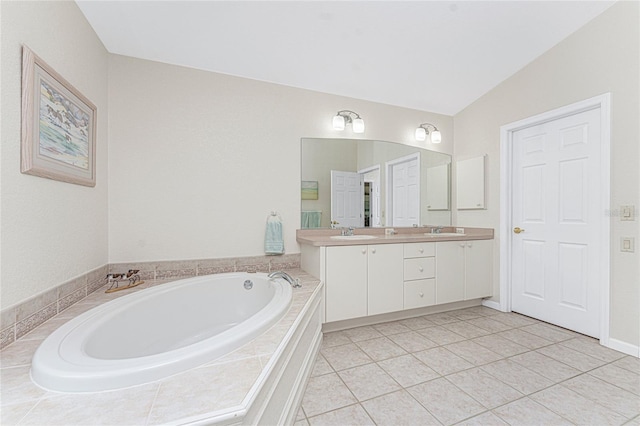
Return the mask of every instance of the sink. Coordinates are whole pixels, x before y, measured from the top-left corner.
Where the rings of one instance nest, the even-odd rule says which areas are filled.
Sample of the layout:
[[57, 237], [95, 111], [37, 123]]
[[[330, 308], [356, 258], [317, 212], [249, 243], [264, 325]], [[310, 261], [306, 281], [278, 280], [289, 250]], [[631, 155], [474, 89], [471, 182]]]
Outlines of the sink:
[[378, 237], [371, 235], [352, 235], [348, 236], [336, 235], [337, 236], [333, 236], [329, 237], [332, 239], [341, 240], [363, 240], [374, 239]]
[[444, 237], [461, 236], [465, 236], [465, 234], [463, 233], [449, 233], [444, 232], [435, 234], [430, 233], [426, 233], [423, 235], [430, 237]]

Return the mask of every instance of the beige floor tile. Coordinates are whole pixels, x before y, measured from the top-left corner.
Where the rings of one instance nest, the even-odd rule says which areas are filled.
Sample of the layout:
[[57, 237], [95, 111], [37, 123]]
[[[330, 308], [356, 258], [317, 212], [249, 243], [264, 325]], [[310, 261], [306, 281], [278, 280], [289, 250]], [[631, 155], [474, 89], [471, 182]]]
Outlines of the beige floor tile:
[[472, 341], [502, 356], [507, 357], [515, 355], [529, 351], [529, 349], [510, 340], [504, 338], [496, 334], [482, 336], [471, 340]]
[[422, 335], [414, 331], [410, 331], [410, 332], [392, 335], [388, 336], [388, 338], [408, 352], [412, 353], [432, 348], [438, 346], [435, 342], [433, 342]]
[[591, 371], [588, 373], [598, 378], [640, 396], [640, 375], [612, 364], [609, 364]]
[[627, 370], [635, 373], [640, 375], [640, 358], [629, 356], [620, 359], [614, 362], [613, 365]]
[[401, 324], [407, 327], [412, 330], [419, 330], [425, 328], [437, 326], [434, 322], [430, 321], [425, 317], [414, 317], [416, 318], [411, 318], [403, 320], [397, 321]]
[[468, 339], [479, 337], [485, 335], [492, 334], [486, 330], [476, 326], [468, 322], [459, 322], [457, 323], [446, 324], [442, 326], [448, 330], [460, 335]]
[[536, 349], [553, 344], [553, 342], [533, 334], [526, 332], [521, 329], [515, 329], [506, 331], [497, 333], [498, 336], [505, 338], [530, 349]]
[[594, 358], [607, 362], [612, 362], [624, 357], [625, 354], [608, 348], [602, 345], [595, 339], [587, 337], [579, 337], [561, 342], [561, 345], [568, 347], [579, 352], [581, 352]]
[[560, 344], [553, 345], [541, 348], [535, 351], [537, 352], [557, 360], [581, 371], [585, 372], [601, 366], [605, 364], [605, 362], [589, 356], [583, 353], [574, 350]]
[[537, 352], [528, 352], [509, 358], [513, 361], [547, 378], [556, 383], [560, 382], [580, 374], [580, 371], [554, 359]]
[[456, 333], [439, 326], [418, 330], [417, 332], [432, 341], [439, 345], [443, 345], [461, 341], [466, 340], [466, 338]]
[[383, 335], [371, 326], [363, 326], [359, 327], [345, 330], [342, 332], [346, 334], [351, 341], [356, 342], [367, 340], [369, 339], [383, 337]]
[[484, 316], [476, 312], [468, 310], [469, 309], [461, 309], [463, 310], [458, 310], [449, 312], [449, 315], [454, 316], [452, 317], [456, 318], [461, 321], [466, 321], [483, 317]]
[[533, 334], [556, 343], [578, 336], [578, 334], [544, 323], [537, 323], [529, 326], [521, 327], [520, 330]]
[[385, 323], [377, 324], [373, 326], [376, 330], [386, 336], [402, 333], [408, 332], [412, 330], [398, 321], [390, 322]]
[[0, 403], [3, 405], [13, 404], [31, 401], [32, 405], [48, 392], [39, 387], [32, 382], [30, 376], [30, 366], [19, 366], [21, 367], [6, 368], [0, 369]]
[[440, 425], [440, 423], [419, 403], [405, 390], [401, 390], [389, 394], [378, 397], [362, 403], [363, 406], [377, 425], [381, 426], [386, 425], [392, 426], [401, 425]]
[[446, 312], [444, 313], [439, 313], [427, 315], [424, 317], [428, 320], [438, 325], [440, 325], [452, 323], [460, 321], [459, 319], [451, 315], [451, 313]]
[[464, 392], [445, 379], [441, 378], [417, 385], [406, 390], [415, 398], [433, 415], [442, 423], [446, 425], [454, 424], [460, 421], [481, 413], [486, 410], [484, 407]]
[[554, 382], [534, 372], [511, 360], [506, 359], [480, 367], [488, 373], [522, 393], [526, 395], [543, 389], [552, 386]]
[[318, 353], [318, 356], [315, 362], [314, 367], [311, 374], [311, 377], [314, 377], [335, 372], [330, 365], [322, 355]]
[[508, 423], [507, 423], [491, 412], [489, 411], [461, 422], [455, 426], [508, 426]]
[[310, 426], [337, 426], [354, 425], [363, 426], [376, 425], [374, 423], [360, 404], [356, 404], [329, 412], [313, 417], [309, 418]]
[[302, 404], [303, 409], [308, 419], [310, 419], [314, 416], [356, 403], [356, 399], [336, 373], [333, 373], [316, 377], [310, 379], [306, 389]]
[[304, 419], [297, 420], [295, 421], [294, 426], [309, 426], [309, 423], [306, 418], [302, 418]]
[[490, 317], [495, 320], [503, 323], [510, 326], [515, 327], [521, 327], [538, 323], [539, 321], [532, 318], [528, 317], [515, 313], [503, 313], [501, 312]]
[[610, 384], [588, 374], [583, 374], [562, 383], [563, 386], [597, 403], [630, 419], [640, 414], [640, 397], [616, 386]]
[[477, 366], [487, 364], [502, 359], [502, 356], [472, 341], [469, 340], [465, 341], [459, 342], [444, 346], [445, 348], [473, 364]]
[[81, 394], [58, 394], [41, 400], [26, 416], [19, 424], [23, 425], [54, 426], [61, 425], [68, 426], [77, 425], [81, 426], [92, 425], [136, 425], [145, 424], [150, 411], [159, 386], [157, 383], [115, 391]]
[[486, 330], [493, 333], [504, 331], [514, 328], [514, 327], [495, 320], [490, 317], [483, 317], [467, 321], [469, 323]]
[[447, 376], [447, 379], [485, 406], [486, 408], [491, 409], [515, 400], [523, 396], [523, 394], [502, 382], [479, 368], [475, 368]]
[[532, 400], [528, 398], [523, 398], [498, 408], [494, 409], [494, 413], [504, 420], [510, 425], [515, 426], [557, 426], [572, 425], [572, 423]]
[[369, 357], [375, 361], [379, 361], [395, 357], [406, 354], [406, 351], [385, 336], [380, 338], [377, 338], [359, 342], [357, 344]]
[[473, 306], [475, 307], [466, 308], [463, 310], [470, 312], [477, 313], [483, 316], [492, 316], [497, 315], [502, 313], [502, 312], [496, 309], [491, 308], [484, 306]]
[[530, 398], [554, 412], [560, 415], [573, 423], [585, 425], [619, 425], [627, 421], [625, 417], [606, 408], [590, 400], [567, 388], [560, 385], [556, 385], [552, 387], [531, 395]]
[[640, 416], [639, 416], [635, 418], [624, 424], [626, 425], [623, 426], [640, 426]]
[[8, 426], [17, 425], [26, 415], [38, 402], [37, 400], [33, 400], [33, 401], [17, 403], [16, 404], [6, 405], [2, 404], [2, 406], [0, 409], [0, 424], [4, 426]]
[[380, 367], [376, 364], [369, 364], [338, 372], [340, 377], [360, 402], [378, 396], [398, 390], [401, 388], [395, 380], [390, 376]]
[[[149, 418], [149, 424], [166, 423], [180, 419], [187, 413], [193, 416], [206, 413], [235, 405], [240, 403], [263, 370], [259, 359], [254, 357], [223, 364], [219, 364], [193, 369], [171, 377], [162, 381]], [[175, 397], [182, 394], [180, 398]]]
[[378, 362], [378, 365], [382, 368], [403, 387], [408, 387], [430, 380], [440, 377], [440, 375], [413, 356], [411, 354]]
[[302, 407], [301, 405], [297, 412], [295, 420], [297, 421], [301, 420], [306, 419], [306, 416]]
[[43, 339], [37, 340], [19, 340], [0, 351], [0, 367], [3, 368], [22, 366], [30, 366], [34, 354], [36, 350], [41, 343]]
[[373, 360], [355, 344], [351, 342], [351, 344], [332, 347], [321, 350], [321, 353], [333, 368], [333, 369], [337, 371], [373, 362]]
[[468, 369], [473, 367], [473, 364], [472, 364], [443, 347], [440, 347], [418, 352], [414, 354], [417, 358], [435, 371], [441, 375], [446, 375]]
[[341, 345], [352, 343], [351, 341], [343, 331], [338, 331], [336, 332], [324, 333], [323, 336], [322, 347], [325, 348]]

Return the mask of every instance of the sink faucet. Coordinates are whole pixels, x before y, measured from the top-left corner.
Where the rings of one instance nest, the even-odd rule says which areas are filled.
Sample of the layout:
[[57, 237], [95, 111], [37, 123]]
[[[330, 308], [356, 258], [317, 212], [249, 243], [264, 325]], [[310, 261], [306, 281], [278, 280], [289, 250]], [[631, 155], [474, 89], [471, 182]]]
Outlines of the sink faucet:
[[354, 227], [349, 227], [347, 228], [341, 228], [341, 235], [344, 236], [353, 236]]
[[431, 229], [431, 233], [434, 234], [440, 234], [443, 228], [443, 226], [436, 226], [432, 228]]
[[295, 279], [292, 277], [287, 273], [283, 271], [275, 271], [268, 274], [269, 279], [270, 278], [282, 278], [286, 281], [294, 288], [298, 288], [302, 287], [298, 279]]

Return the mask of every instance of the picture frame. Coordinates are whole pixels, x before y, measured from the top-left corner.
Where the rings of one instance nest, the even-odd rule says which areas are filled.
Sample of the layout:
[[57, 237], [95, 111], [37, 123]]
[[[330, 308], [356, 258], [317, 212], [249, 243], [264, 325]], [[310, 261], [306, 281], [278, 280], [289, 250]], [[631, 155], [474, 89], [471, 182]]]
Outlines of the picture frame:
[[92, 102], [51, 67], [26, 46], [22, 46], [22, 100], [21, 169], [22, 173], [85, 186], [94, 187], [96, 183], [96, 130], [97, 108]]
[[301, 200], [318, 200], [318, 181], [301, 181]]

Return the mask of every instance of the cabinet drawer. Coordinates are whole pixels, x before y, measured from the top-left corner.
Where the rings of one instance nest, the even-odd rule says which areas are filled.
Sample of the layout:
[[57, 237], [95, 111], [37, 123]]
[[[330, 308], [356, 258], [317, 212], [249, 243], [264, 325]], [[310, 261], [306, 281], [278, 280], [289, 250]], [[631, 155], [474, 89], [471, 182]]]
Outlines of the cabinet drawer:
[[411, 243], [407, 244], [404, 244], [404, 259], [410, 258], [425, 257], [435, 256], [435, 243]]
[[435, 279], [427, 279], [412, 281], [406, 281], [404, 284], [404, 309], [418, 308], [435, 304]]
[[421, 258], [404, 259], [404, 281], [431, 278], [435, 278], [435, 257], [425, 257]]

